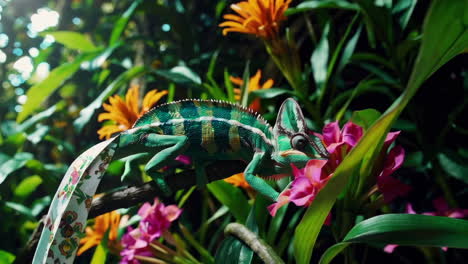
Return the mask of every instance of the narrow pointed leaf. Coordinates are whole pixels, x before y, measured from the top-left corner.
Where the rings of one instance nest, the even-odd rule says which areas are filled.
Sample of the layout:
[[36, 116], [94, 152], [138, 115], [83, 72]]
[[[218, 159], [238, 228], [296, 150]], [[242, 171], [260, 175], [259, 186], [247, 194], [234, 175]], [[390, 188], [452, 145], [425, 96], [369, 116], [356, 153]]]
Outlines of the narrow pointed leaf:
[[54, 37], [55, 41], [62, 44], [66, 47], [70, 49], [82, 51], [86, 52], [95, 51], [97, 48], [91, 41], [89, 38], [82, 34], [77, 32], [69, 31], [56, 31], [52, 32], [46, 32], [40, 35], [51, 35]]

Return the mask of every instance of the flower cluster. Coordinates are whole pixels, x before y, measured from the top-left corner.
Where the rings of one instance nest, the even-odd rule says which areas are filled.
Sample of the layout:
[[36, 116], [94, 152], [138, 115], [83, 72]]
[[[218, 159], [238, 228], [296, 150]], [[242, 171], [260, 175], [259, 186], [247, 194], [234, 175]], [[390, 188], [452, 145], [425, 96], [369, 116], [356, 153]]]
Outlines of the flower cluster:
[[112, 96], [109, 100], [110, 104], [103, 104], [103, 108], [108, 112], [102, 113], [98, 116], [98, 121], [101, 122], [105, 120], [113, 121], [113, 124], [103, 126], [98, 132], [100, 140], [104, 138], [109, 139], [112, 135], [112, 134], [130, 129], [137, 120], [140, 117], [145, 113], [165, 95], [169, 92], [165, 90], [159, 92], [156, 90], [149, 91], [144, 97], [140, 108], [139, 103], [139, 86], [133, 86], [128, 91], [124, 99], [117, 95]]
[[[277, 202], [268, 208], [273, 217], [279, 208], [288, 203], [291, 202], [299, 206], [309, 206], [313, 201], [318, 193], [326, 184], [344, 158], [363, 136], [363, 128], [351, 122], [346, 123], [341, 131], [337, 121], [326, 125], [323, 129], [322, 134], [314, 134], [322, 140], [322, 141], [330, 155], [328, 160], [310, 160], [303, 169], [298, 169], [292, 166], [294, 178], [290, 188], [282, 192], [279, 197]], [[386, 137], [380, 158], [384, 161], [383, 166], [377, 178], [377, 184], [378, 188], [383, 195], [385, 202], [389, 202], [398, 196], [402, 196], [409, 192], [410, 188], [409, 186], [390, 176], [396, 170], [402, 165], [404, 158], [404, 149], [400, 146], [395, 146], [389, 152], [388, 150], [400, 132], [391, 132]]]
[[[261, 84], [260, 85], [260, 80], [262, 76], [262, 74], [261, 70], [257, 70], [256, 74], [254, 76], [249, 79], [248, 86], [247, 88], [249, 93], [255, 91], [263, 89], [268, 89], [272, 87], [274, 83], [273, 79], [268, 79], [265, 83]], [[260, 98], [255, 98], [249, 106], [253, 111], [259, 112], [261, 108], [261, 105]], [[243, 84], [243, 82], [242, 78], [236, 77], [230, 77], [231, 82], [239, 86], [240, 88]], [[239, 88], [235, 88], [234, 91], [236, 100], [239, 101], [241, 100], [241, 89]]]
[[229, 32], [237, 32], [256, 35], [257, 36], [266, 39], [272, 39], [277, 37], [281, 21], [285, 20], [284, 12], [287, 10], [292, 0], [247, 0], [249, 1], [244, 1], [231, 5], [231, 9], [235, 11], [238, 15], [228, 14], [222, 16], [227, 20], [219, 25], [221, 27], [225, 27], [223, 30], [223, 35], [225, 35]]
[[118, 230], [121, 220], [121, 215], [117, 211], [113, 211], [96, 217], [93, 227], [86, 227], [85, 232], [86, 236], [79, 241], [81, 246], [76, 254], [79, 256], [87, 250], [100, 244], [108, 231], [108, 246], [111, 247], [115, 246], [114, 243], [118, 241], [118, 235], [117, 237]]
[[181, 214], [182, 210], [175, 205], [166, 206], [157, 199], [156, 198], [153, 205], [146, 203], [139, 209], [138, 214], [141, 218], [138, 228], [134, 229], [129, 227], [126, 234], [122, 238], [122, 244], [124, 248], [120, 253], [122, 257], [121, 263], [130, 263], [134, 264], [139, 263], [138, 257], [148, 257], [153, 255], [150, 249], [151, 242], [160, 237], [168, 230], [172, 222], [176, 220]]

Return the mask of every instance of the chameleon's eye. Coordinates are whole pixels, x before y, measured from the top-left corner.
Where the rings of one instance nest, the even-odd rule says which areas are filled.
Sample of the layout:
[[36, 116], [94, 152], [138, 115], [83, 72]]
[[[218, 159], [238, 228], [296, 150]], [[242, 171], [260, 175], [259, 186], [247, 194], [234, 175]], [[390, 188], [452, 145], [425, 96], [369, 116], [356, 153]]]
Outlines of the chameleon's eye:
[[295, 134], [291, 139], [291, 144], [292, 148], [297, 150], [301, 151], [305, 150], [306, 146], [307, 146], [308, 140], [304, 135], [300, 134]]

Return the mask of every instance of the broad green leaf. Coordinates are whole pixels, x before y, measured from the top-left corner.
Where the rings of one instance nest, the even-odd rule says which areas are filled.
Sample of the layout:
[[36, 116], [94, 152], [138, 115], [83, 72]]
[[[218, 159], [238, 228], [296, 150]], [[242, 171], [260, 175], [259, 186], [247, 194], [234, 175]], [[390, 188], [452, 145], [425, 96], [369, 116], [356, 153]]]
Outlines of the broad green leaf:
[[289, 8], [285, 13], [287, 16], [292, 15], [297, 13], [304, 12], [317, 9], [326, 8], [330, 8], [350, 10], [355, 10], [355, 11], [359, 10], [359, 6], [353, 3], [348, 2], [343, 0], [307, 0], [309, 1], [304, 1], [296, 6], [295, 8]]
[[443, 153], [439, 153], [441, 154], [438, 154], [438, 159], [441, 166], [447, 173], [455, 178], [464, 182], [468, 184], [468, 166], [462, 160], [458, 160], [455, 158]]
[[90, 263], [93, 264], [97, 264], [106, 263], [107, 255], [108, 252], [107, 251], [102, 244], [99, 244], [96, 248]]
[[446, 217], [411, 214], [387, 214], [374, 217], [363, 221], [359, 223], [350, 230], [341, 243], [336, 244], [328, 249], [322, 256], [320, 260], [320, 264], [327, 264], [338, 254], [351, 243], [390, 244], [413, 246], [445, 247], [460, 248], [468, 249], [468, 221], [464, 220]]
[[201, 78], [191, 69], [185, 66], [176, 66], [169, 71], [172, 73], [179, 74], [185, 77], [195, 83], [199, 85], [201, 84]]
[[25, 165], [27, 161], [32, 159], [33, 155], [31, 153], [23, 152], [19, 152], [21, 153], [16, 153], [15, 156], [4, 163], [0, 165], [0, 185], [8, 176], [8, 175], [17, 170], [21, 168]]
[[13, 202], [5, 202], [5, 206], [10, 208], [14, 210], [17, 213], [19, 213], [31, 219], [31, 220], [35, 220], [35, 216], [32, 214], [32, 210], [29, 208], [21, 204]]
[[351, 119], [352, 122], [362, 127], [366, 130], [381, 116], [380, 112], [374, 109], [364, 109], [366, 110], [355, 111], [352, 116]]
[[329, 52], [328, 35], [330, 27], [329, 22], [325, 27], [322, 33], [322, 36], [310, 59], [313, 75], [316, 85], [317, 89], [321, 89], [326, 80], [327, 76], [327, 72], [329, 56], [330, 50]]
[[239, 257], [240, 253], [243, 243], [236, 238], [232, 236], [230, 236], [223, 240], [223, 241], [219, 247], [216, 252], [215, 259], [215, 264], [238, 264], [239, 262]]
[[90, 59], [97, 54], [83, 54], [77, 57], [76, 57], [74, 61], [67, 63], [63, 64], [52, 70], [46, 79], [35, 85], [30, 88], [26, 94], [27, 98], [26, 102], [23, 106], [23, 110], [18, 114], [17, 121], [19, 123], [23, 121], [29, 115], [39, 107], [41, 103], [45, 101], [52, 93], [68, 79], [80, 68], [80, 64], [85, 61]]
[[98, 48], [93, 44], [89, 38], [82, 34], [77, 32], [69, 31], [55, 31], [53, 32], [46, 32], [39, 34], [42, 35], [51, 35], [54, 37], [55, 41], [62, 44], [66, 47], [70, 49], [79, 50], [79, 51], [88, 52], [94, 51]]
[[[258, 225], [256, 219], [256, 211], [257, 213], [256, 207], [256, 203], [254, 203], [248, 216], [246, 222], [246, 227], [251, 231], [257, 235], [258, 235]], [[252, 261], [254, 253], [252, 249], [249, 247], [245, 245], [243, 245], [240, 251], [239, 258], [239, 263], [242, 264], [250, 264]]]
[[61, 103], [57, 103], [59, 104], [54, 105], [43, 111], [33, 116], [27, 120], [22, 123], [23, 124], [18, 125], [17, 131], [19, 132], [23, 132], [24, 131], [33, 125], [43, 120], [48, 118], [57, 110], [58, 106]]
[[281, 88], [271, 88], [267, 89], [262, 89], [253, 91], [250, 93], [254, 95], [257, 97], [264, 99], [269, 99], [274, 98], [281, 95], [286, 94], [292, 94], [294, 93], [290, 90], [285, 89]]
[[223, 181], [216, 181], [206, 185], [209, 190], [222, 204], [227, 206], [238, 222], [245, 223], [247, 217], [250, 210], [250, 206], [247, 200], [244, 195], [240, 189], [235, 187], [230, 184]]
[[347, 247], [350, 243], [343, 243], [343, 242], [334, 245], [326, 250], [323, 254], [320, 259], [319, 264], [327, 264], [331, 262], [336, 255], [337, 255]]
[[135, 0], [137, 1], [133, 1], [133, 2], [130, 6], [123, 14], [118, 20], [115, 25], [111, 34], [109, 42], [109, 45], [112, 45], [116, 43], [122, 34], [126, 27], [131, 17], [135, 11], [138, 6], [144, 1], [142, 0]]
[[127, 84], [131, 79], [135, 78], [144, 74], [147, 70], [142, 66], [137, 66], [130, 69], [120, 75], [110, 84], [106, 88], [92, 103], [85, 108], [80, 111], [80, 115], [73, 123], [75, 128], [79, 131], [81, 131], [83, 127], [87, 124], [93, 115], [95, 111], [101, 107], [104, 100], [105, 100], [110, 96], [115, 93], [115, 91], [123, 85]]
[[150, 72], [153, 73], [159, 76], [178, 84], [189, 85], [199, 85], [201, 84], [201, 80], [199, 76], [191, 70], [188, 68], [184, 66], [179, 66], [175, 67], [170, 70], [154, 70]]
[[16, 257], [16, 256], [9, 252], [2, 250], [0, 250], [0, 263], [4, 264], [8, 264], [13, 263]]
[[16, 196], [21, 197], [26, 197], [30, 195], [43, 181], [41, 177], [37, 175], [33, 175], [33, 176], [28, 177], [21, 181], [19, 185], [15, 188], [14, 193]]
[[445, 217], [413, 214], [389, 214], [377, 216], [363, 221], [352, 228], [345, 237], [343, 241], [346, 242], [372, 243], [380, 243], [404, 245], [430, 246], [439, 247], [468, 248], [468, 221], [466, 220]]
[[[347, 181], [351, 174], [360, 168], [361, 177], [357, 192], [358, 193], [366, 181], [372, 167], [373, 162], [380, 150], [386, 135], [395, 121], [423, 82], [434, 72], [451, 58], [460, 53], [465, 49], [468, 43], [468, 35], [466, 31], [468, 16], [464, 16], [463, 11], [468, 3], [463, 0], [448, 1], [434, 0], [426, 16], [421, 47], [409, 82], [405, 91], [383, 115], [368, 129], [363, 137], [336, 170], [334, 175], [323, 189], [319, 193], [296, 229], [294, 242], [296, 262], [300, 264], [309, 264], [316, 239], [323, 224], [337, 197], [346, 186]], [[441, 35], [445, 36], [441, 43], [437, 41]]]

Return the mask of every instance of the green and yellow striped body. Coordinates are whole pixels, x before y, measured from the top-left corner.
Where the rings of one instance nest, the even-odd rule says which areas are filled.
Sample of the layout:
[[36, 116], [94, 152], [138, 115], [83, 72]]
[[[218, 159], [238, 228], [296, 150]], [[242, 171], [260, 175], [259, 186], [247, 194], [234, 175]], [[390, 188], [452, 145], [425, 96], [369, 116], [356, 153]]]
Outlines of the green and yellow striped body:
[[239, 159], [247, 161], [250, 159], [255, 151], [272, 152], [274, 148], [272, 136], [273, 134], [272, 128], [262, 117], [251, 110], [238, 105], [223, 101], [207, 100], [184, 100], [157, 106], [143, 116], [135, 123], [134, 128], [145, 127], [151, 127], [154, 133], [164, 135], [187, 136], [189, 142], [184, 154], [191, 156], [196, 159], [208, 160], [217, 159]]

